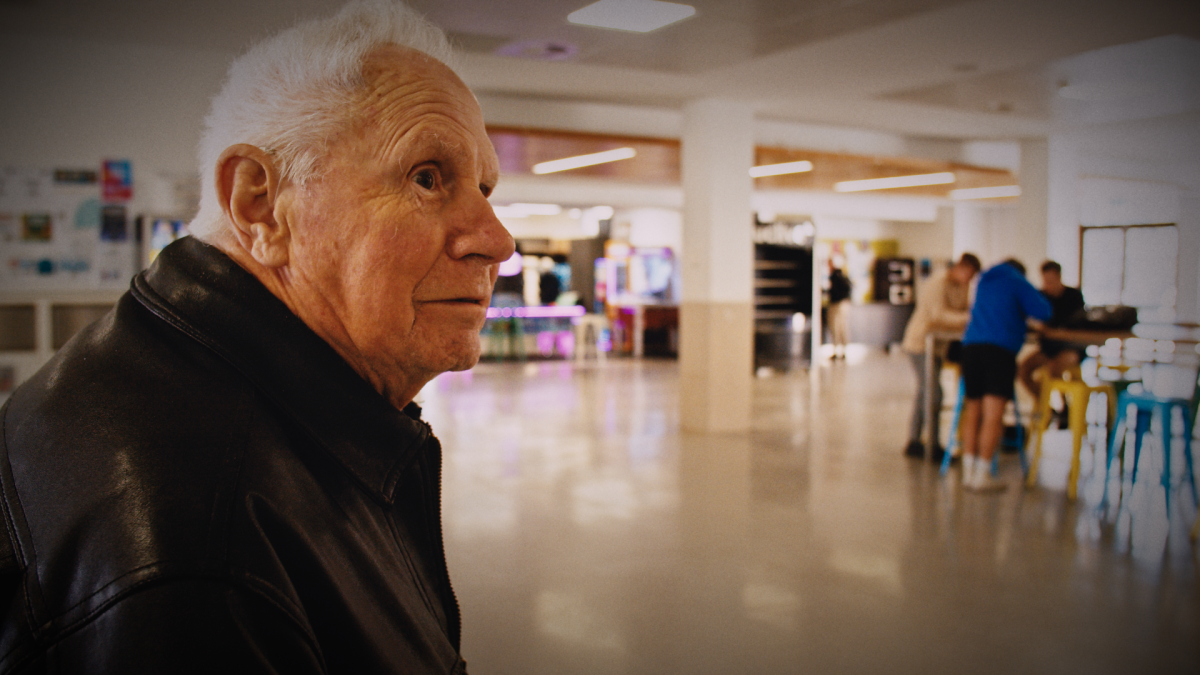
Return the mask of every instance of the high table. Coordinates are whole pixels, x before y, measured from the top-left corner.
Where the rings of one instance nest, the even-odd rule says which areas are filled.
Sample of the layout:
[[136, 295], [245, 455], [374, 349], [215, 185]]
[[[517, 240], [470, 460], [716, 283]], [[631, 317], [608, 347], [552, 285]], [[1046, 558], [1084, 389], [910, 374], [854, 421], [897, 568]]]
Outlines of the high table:
[[1126, 339], [1136, 336], [1131, 330], [1058, 328], [1045, 327], [1040, 331], [1031, 331], [1031, 336], [1039, 336], [1079, 346], [1102, 345], [1111, 339]]
[[[934, 448], [932, 426], [939, 423], [940, 410], [933, 410], [933, 387], [940, 373], [934, 373], [934, 355], [939, 344], [943, 344], [953, 340], [961, 339], [961, 333], [931, 331], [925, 337], [925, 360], [923, 377], [925, 382], [924, 399], [926, 437], [924, 449], [924, 456], [927, 461], [931, 460]], [[1081, 346], [1096, 345], [1103, 345], [1110, 339], [1124, 339], [1134, 337], [1134, 333], [1128, 330], [1055, 328], [1046, 327], [1039, 331], [1032, 331], [1028, 334], [1031, 338], [1044, 337]]]

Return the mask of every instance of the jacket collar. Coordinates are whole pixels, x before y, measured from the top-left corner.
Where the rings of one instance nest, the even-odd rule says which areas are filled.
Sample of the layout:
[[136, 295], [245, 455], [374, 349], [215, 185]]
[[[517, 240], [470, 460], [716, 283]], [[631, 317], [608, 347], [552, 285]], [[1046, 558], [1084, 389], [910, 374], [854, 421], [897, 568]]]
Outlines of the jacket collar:
[[391, 505], [398, 479], [430, 435], [428, 426], [419, 420], [420, 408], [413, 403], [400, 412], [379, 394], [330, 347], [255, 278], [221, 251], [192, 237], [185, 237], [165, 248], [150, 267], [134, 279], [131, 292], [138, 301], [162, 319], [224, 358], [285, 412], [321, 446], [374, 498]]

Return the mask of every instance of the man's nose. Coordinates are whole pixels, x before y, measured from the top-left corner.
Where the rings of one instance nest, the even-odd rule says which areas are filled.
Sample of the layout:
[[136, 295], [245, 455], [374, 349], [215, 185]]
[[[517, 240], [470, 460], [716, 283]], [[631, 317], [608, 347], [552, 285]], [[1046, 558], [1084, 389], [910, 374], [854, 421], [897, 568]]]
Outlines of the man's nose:
[[483, 195], [483, 193], [469, 197], [461, 228], [451, 245], [451, 255], [455, 258], [464, 258], [472, 255], [481, 257], [489, 264], [497, 264], [510, 258], [515, 251], [515, 241], [496, 215], [491, 205]]

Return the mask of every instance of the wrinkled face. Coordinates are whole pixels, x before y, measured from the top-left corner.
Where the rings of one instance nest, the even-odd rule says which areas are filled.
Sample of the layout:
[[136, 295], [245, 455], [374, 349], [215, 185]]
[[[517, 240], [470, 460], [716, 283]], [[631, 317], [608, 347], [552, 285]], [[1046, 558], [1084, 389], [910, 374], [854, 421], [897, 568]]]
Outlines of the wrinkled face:
[[480, 354], [479, 337], [499, 264], [513, 254], [514, 241], [497, 219], [487, 199], [498, 178], [498, 160], [486, 134], [479, 106], [465, 85], [444, 65], [411, 51], [389, 46], [370, 54], [363, 69], [369, 87], [347, 131], [333, 139], [318, 178], [297, 189], [292, 208], [292, 261], [289, 271], [296, 285], [309, 289], [309, 302], [321, 305], [315, 312], [318, 332], [370, 381], [424, 381], [439, 373], [473, 367]]

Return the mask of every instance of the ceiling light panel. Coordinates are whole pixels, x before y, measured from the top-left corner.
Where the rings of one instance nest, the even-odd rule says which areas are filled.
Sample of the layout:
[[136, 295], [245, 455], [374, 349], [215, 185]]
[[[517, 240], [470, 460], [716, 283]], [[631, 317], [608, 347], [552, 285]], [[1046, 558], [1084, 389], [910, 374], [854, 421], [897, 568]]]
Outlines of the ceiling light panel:
[[695, 14], [695, 8], [689, 5], [651, 0], [600, 0], [568, 15], [568, 21], [575, 24], [611, 29], [645, 33], [678, 22]]
[[808, 172], [812, 171], [814, 167], [811, 161], [804, 160], [798, 161], [752, 167], [749, 171], [750, 176], [756, 178], [761, 177], [792, 174]]
[[945, 184], [953, 183], [956, 179], [952, 172], [940, 172], [938, 173], [913, 175], [861, 180], [843, 181], [834, 184], [834, 190], [838, 192], [849, 192], [912, 187]]
[[631, 146], [602, 152], [571, 157], [539, 163], [532, 167], [532, 173], [539, 175], [568, 170], [628, 159], [635, 157], [637, 153]]
[[534, 203], [514, 203], [507, 205], [494, 205], [493, 209], [497, 216], [503, 218], [526, 218], [530, 216], [554, 216], [560, 214], [562, 210], [561, 206], [556, 204]]
[[950, 198], [955, 200], [978, 199], [1015, 197], [1020, 196], [1021, 190], [1019, 186], [1015, 185], [1009, 185], [1007, 186], [999, 186], [961, 189], [951, 190], [949, 194]]

